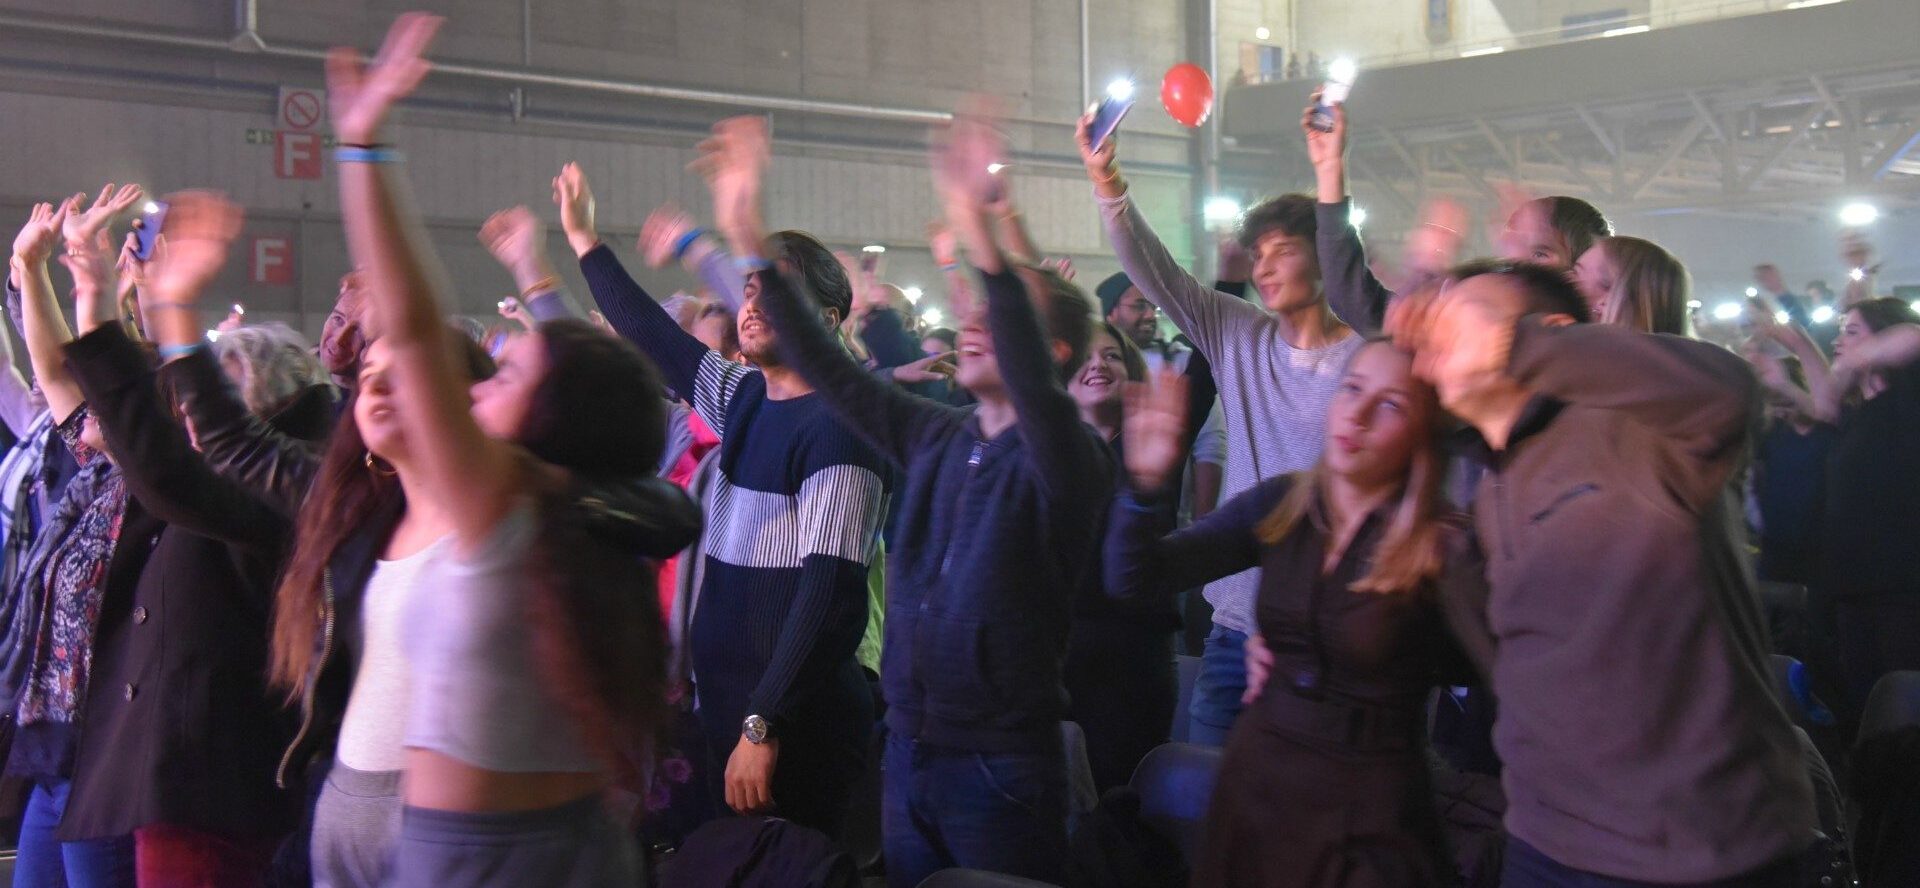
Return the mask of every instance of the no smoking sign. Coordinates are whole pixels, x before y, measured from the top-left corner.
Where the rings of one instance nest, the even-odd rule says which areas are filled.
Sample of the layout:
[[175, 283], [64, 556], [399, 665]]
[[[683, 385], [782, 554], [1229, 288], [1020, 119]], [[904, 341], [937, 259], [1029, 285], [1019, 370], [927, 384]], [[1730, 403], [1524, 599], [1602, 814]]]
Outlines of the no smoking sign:
[[326, 95], [325, 90], [282, 86], [278, 91], [277, 110], [279, 129], [308, 132], [318, 126], [325, 117]]

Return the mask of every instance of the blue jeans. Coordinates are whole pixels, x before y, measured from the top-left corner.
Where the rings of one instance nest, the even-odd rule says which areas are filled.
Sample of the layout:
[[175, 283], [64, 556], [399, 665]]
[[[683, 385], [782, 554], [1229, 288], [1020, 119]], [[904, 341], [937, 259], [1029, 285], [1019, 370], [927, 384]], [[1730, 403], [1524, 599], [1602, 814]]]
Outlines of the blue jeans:
[[[1659, 888], [1660, 884], [1620, 879], [1579, 871], [1556, 862], [1543, 853], [1517, 838], [1508, 837], [1501, 883], [1502, 888]], [[1691, 883], [1687, 888], [1792, 888], [1796, 885], [1798, 869], [1795, 859], [1790, 856], [1744, 874], [1704, 883]]]
[[1204, 746], [1223, 747], [1230, 729], [1243, 707], [1241, 700], [1247, 685], [1244, 655], [1247, 634], [1215, 624], [1206, 640], [1189, 708], [1190, 723], [1188, 742]]
[[53, 836], [67, 805], [70, 782], [66, 780], [47, 780], [34, 785], [23, 815], [12, 884], [18, 888], [133, 888], [136, 883], [134, 838], [130, 836], [74, 842], [60, 842]]
[[940, 748], [895, 735], [889, 737], [884, 764], [883, 844], [889, 888], [913, 888], [939, 869], [958, 867], [991, 871], [1060, 884], [1065, 881], [1067, 784], [1064, 754], [1057, 741], [1045, 751], [983, 754]]

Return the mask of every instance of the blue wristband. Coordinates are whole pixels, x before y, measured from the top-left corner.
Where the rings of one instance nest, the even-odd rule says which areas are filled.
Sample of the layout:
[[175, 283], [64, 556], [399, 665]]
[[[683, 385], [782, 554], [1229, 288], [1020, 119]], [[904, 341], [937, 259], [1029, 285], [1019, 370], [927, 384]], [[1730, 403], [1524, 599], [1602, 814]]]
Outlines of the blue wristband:
[[697, 239], [705, 233], [705, 229], [695, 226], [676, 241], [672, 249], [673, 258], [677, 261], [683, 260], [686, 253]]
[[736, 270], [745, 275], [751, 275], [759, 271], [771, 269], [774, 265], [763, 258], [737, 256], [732, 259]]
[[404, 160], [404, 155], [396, 149], [382, 146], [340, 146], [335, 149], [334, 155], [337, 162], [348, 163], [388, 164], [399, 163]]
[[180, 345], [161, 345], [157, 350], [160, 357], [164, 360], [169, 360], [189, 354], [206, 347], [205, 342]]

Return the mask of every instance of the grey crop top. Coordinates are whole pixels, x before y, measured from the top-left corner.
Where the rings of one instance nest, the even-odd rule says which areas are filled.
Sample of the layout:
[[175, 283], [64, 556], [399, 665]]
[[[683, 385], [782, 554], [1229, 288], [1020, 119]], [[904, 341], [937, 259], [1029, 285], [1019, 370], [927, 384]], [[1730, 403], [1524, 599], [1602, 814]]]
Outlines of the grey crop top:
[[533, 505], [525, 502], [511, 510], [475, 554], [463, 556], [456, 545], [443, 546], [420, 572], [417, 589], [408, 604], [402, 640], [414, 674], [404, 745], [442, 753], [477, 768], [506, 772], [591, 772], [605, 769], [582, 740], [575, 719], [553, 696], [533, 658], [525, 602], [532, 589], [525, 567], [537, 530]]

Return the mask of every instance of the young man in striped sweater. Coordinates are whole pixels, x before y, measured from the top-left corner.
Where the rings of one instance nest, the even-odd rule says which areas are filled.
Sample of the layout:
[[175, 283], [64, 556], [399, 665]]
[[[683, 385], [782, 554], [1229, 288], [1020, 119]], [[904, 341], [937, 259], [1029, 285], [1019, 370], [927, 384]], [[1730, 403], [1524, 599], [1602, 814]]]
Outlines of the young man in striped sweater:
[[[718, 470], [699, 495], [706, 515], [705, 536], [689, 636], [697, 713], [716, 769], [724, 763], [724, 802], [738, 813], [769, 812], [838, 836], [850, 785], [860, 774], [874, 718], [870, 691], [854, 655], [868, 621], [867, 575], [887, 497], [882, 458], [835, 419], [805, 380], [782, 363], [776, 336], [759, 309], [757, 284], [749, 280], [737, 322], [742, 354], [753, 366], [728, 361], [682, 329], [628, 274], [596, 233], [589, 185], [577, 165], [569, 164], [554, 183], [562, 221], [593, 296], [613, 328], [658, 362], [669, 384], [721, 438]], [[851, 290], [839, 265], [824, 245], [797, 231], [775, 234], [781, 261], [807, 280], [822, 322], [836, 327], [851, 305]]]

